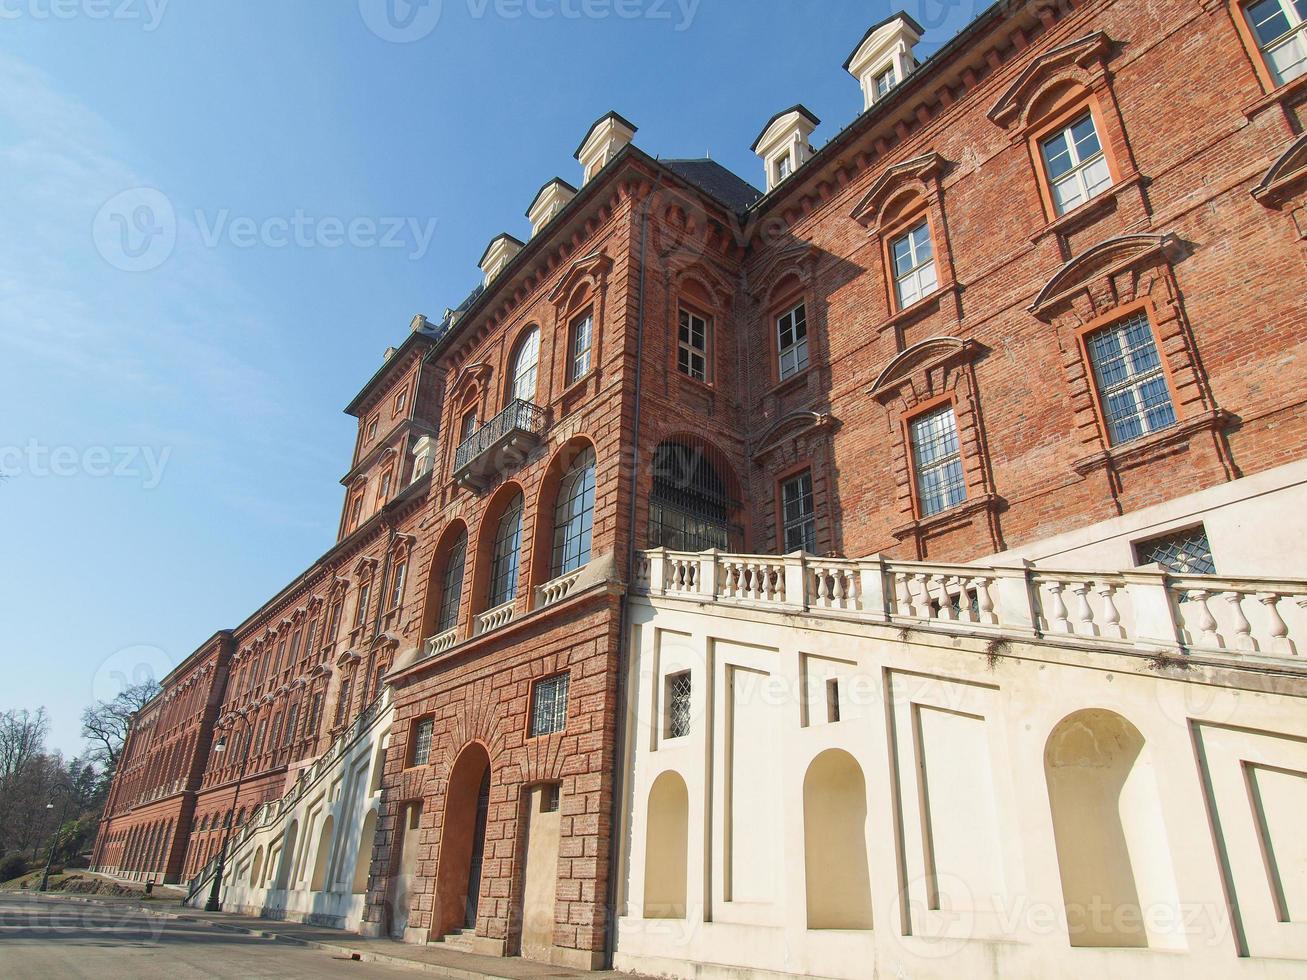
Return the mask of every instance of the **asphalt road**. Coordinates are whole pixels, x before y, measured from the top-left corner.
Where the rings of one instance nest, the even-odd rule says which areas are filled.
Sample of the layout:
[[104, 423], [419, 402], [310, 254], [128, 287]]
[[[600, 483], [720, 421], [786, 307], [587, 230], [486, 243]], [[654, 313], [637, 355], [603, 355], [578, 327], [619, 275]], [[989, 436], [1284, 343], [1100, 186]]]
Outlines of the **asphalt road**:
[[405, 968], [353, 961], [333, 953], [222, 930], [205, 924], [161, 918], [127, 908], [114, 908], [10, 894], [0, 894], [0, 977], [4, 980], [61, 980], [68, 977], [101, 980], [182, 980], [186, 978], [219, 977], [229, 980], [260, 977], [293, 978], [413, 978], [422, 975]]

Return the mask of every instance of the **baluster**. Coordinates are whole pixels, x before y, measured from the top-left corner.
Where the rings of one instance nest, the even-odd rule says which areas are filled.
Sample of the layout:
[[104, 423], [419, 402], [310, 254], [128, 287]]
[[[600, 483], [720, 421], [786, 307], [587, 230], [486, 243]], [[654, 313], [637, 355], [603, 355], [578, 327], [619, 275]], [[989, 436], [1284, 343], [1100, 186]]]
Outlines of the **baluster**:
[[913, 612], [911, 594], [908, 582], [908, 578], [905, 574], [895, 571], [891, 571], [895, 607], [894, 614], [912, 616]]
[[927, 619], [931, 617], [931, 600], [927, 585], [928, 577], [925, 573], [918, 573], [912, 576], [912, 581], [915, 586], [913, 590], [913, 603], [912, 614], [919, 618]]
[[949, 576], [941, 575], [931, 577], [937, 582], [939, 591], [939, 607], [938, 618], [949, 622], [956, 621], [957, 617], [953, 609], [952, 598], [949, 588]]
[[1218, 623], [1211, 610], [1209, 600], [1212, 594], [1209, 590], [1195, 589], [1188, 592], [1189, 599], [1194, 603], [1198, 613], [1197, 620], [1197, 626], [1199, 633], [1199, 643], [1204, 646], [1222, 648], [1224, 643], [1217, 629]]
[[746, 598], [756, 601], [759, 597], [760, 593], [759, 588], [759, 577], [758, 564], [755, 562], [750, 562], [745, 565], [747, 576]]
[[1072, 585], [1072, 591], [1076, 598], [1076, 619], [1075, 632], [1081, 635], [1098, 636], [1098, 628], [1094, 621], [1094, 613], [1087, 596], [1091, 583], [1081, 582]]
[[816, 589], [816, 603], [824, 608], [831, 608], [831, 583], [826, 569], [818, 567], [814, 570]]
[[1051, 616], [1046, 617], [1050, 624], [1050, 628], [1054, 631], [1064, 633], [1071, 633], [1071, 628], [1068, 617], [1068, 610], [1062, 598], [1062, 593], [1065, 587], [1064, 583], [1056, 581], [1051, 581], [1046, 584], [1050, 598], [1050, 610]]
[[988, 625], [998, 625], [998, 618], [994, 612], [994, 605], [992, 596], [989, 590], [990, 579], [985, 577], [979, 577], [974, 580], [976, 585], [979, 622]]
[[1257, 597], [1267, 610], [1269, 621], [1269, 633], [1271, 640], [1271, 651], [1277, 654], [1289, 656], [1296, 655], [1296, 646], [1288, 635], [1288, 628], [1278, 609], [1278, 603], [1281, 597], [1278, 593], [1266, 593]]
[[1234, 630], [1233, 643], [1234, 649], [1246, 652], [1257, 652], [1259, 648], [1256, 640], [1251, 636], [1251, 626], [1244, 613], [1242, 607], [1243, 594], [1232, 591], [1222, 594], [1229, 604], [1234, 620], [1233, 626]]
[[1105, 638], [1124, 639], [1126, 634], [1120, 624], [1121, 617], [1120, 612], [1114, 601], [1116, 586], [1107, 582], [1097, 582], [1095, 586], [1095, 590], [1102, 600], [1102, 634]]
[[967, 577], [960, 576], [955, 579], [959, 592], [960, 619], [965, 622], [973, 624], [977, 623], [979, 619], [977, 604], [977, 598], [970, 589], [971, 582]]

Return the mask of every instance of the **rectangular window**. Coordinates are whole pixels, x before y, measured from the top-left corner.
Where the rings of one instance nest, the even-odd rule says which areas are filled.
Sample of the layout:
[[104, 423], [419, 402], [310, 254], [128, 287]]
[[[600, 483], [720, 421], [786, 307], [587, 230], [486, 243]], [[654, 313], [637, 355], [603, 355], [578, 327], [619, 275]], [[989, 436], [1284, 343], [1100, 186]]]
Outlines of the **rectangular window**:
[[776, 176], [774, 182], [779, 183], [785, 180], [792, 172], [791, 157], [787, 154], [776, 160], [775, 169]]
[[1258, 0], [1243, 7], [1245, 15], [1276, 84], [1283, 85], [1307, 72], [1307, 0]]
[[257, 757], [262, 750], [267, 723], [267, 719], [265, 718], [260, 720], [257, 728], [252, 750], [252, 754]]
[[380, 484], [378, 499], [378, 509], [390, 498], [393, 479], [393, 470], [387, 470], [383, 475]]
[[341, 621], [343, 613], [343, 600], [338, 600], [332, 605], [330, 616], [330, 624], [328, 630], [328, 639], [333, 641], [338, 638]]
[[912, 420], [910, 424], [911, 447], [920, 513], [924, 518], [965, 502], [966, 492], [955, 414], [951, 405], [927, 413]]
[[370, 592], [371, 582], [369, 581], [362, 584], [359, 589], [355, 613], [354, 624], [354, 628], [358, 628], [363, 625], [366, 619], [370, 602]]
[[477, 417], [475, 411], [469, 411], [464, 416], [461, 423], [460, 434], [460, 444], [467, 441], [476, 433], [477, 427]]
[[310, 734], [316, 736], [318, 727], [321, 721], [323, 700], [322, 694], [314, 694], [312, 702], [312, 707], [306, 727], [306, 737]]
[[364, 497], [362, 493], [357, 493], [351, 504], [347, 530], [352, 531], [356, 529], [359, 525], [361, 518], [364, 501]]
[[677, 367], [681, 372], [699, 381], [707, 381], [707, 354], [708, 332], [707, 320], [700, 316], [683, 308], [679, 312], [678, 353]]
[[397, 417], [406, 409], [407, 401], [408, 389], [404, 388], [395, 397], [392, 413], [392, 417]]
[[411, 762], [411, 766], [423, 766], [428, 764], [430, 760], [430, 753], [434, 728], [434, 719], [428, 718], [420, 721], [415, 728]]
[[777, 345], [780, 379], [784, 380], [805, 369], [808, 365], [808, 345], [806, 323], [806, 305], [801, 303], [777, 318]]
[[671, 738], [685, 737], [691, 733], [691, 705], [692, 683], [690, 671], [682, 671], [666, 677], [666, 710], [667, 716], [666, 737]]
[[335, 726], [340, 726], [346, 720], [350, 705], [352, 682], [352, 678], [345, 678], [342, 681], [337, 703], [335, 717]]
[[564, 729], [566, 722], [569, 675], [565, 673], [541, 680], [533, 687], [529, 735], [535, 737], [560, 732]]
[[291, 639], [289, 650], [289, 658], [287, 664], [288, 667], [292, 666], [298, 662], [300, 647], [303, 632], [302, 628], [296, 630]]
[[1141, 565], [1156, 563], [1176, 574], [1183, 575], [1215, 575], [1217, 571], [1210, 543], [1204, 526], [1200, 525], [1138, 542], [1134, 545], [1137, 563]]
[[840, 694], [838, 678], [829, 678], [826, 683], [827, 722], [832, 723], [840, 721]]
[[896, 301], [900, 309], [906, 308], [934, 291], [937, 286], [936, 269], [928, 222], [924, 218], [908, 231], [892, 240], [890, 245]]
[[782, 506], [784, 553], [797, 551], [816, 552], [815, 529], [815, 512], [811, 471], [805, 471], [782, 482]]
[[1106, 157], [1103, 151], [1092, 114], [1087, 111], [1067, 126], [1040, 140], [1039, 144], [1056, 214], [1060, 216], [1081, 205], [1110, 187], [1112, 180]]
[[401, 605], [406, 578], [407, 568], [407, 561], [399, 561], [392, 572], [391, 591], [388, 608], [393, 610]]
[[1091, 333], [1085, 339], [1100, 406], [1108, 432], [1109, 443], [1113, 445], [1124, 443], [1174, 424], [1176, 419], [1167, 382], [1147, 314], [1140, 312], [1119, 323]]
[[573, 382], [588, 374], [591, 368], [591, 360], [593, 325], [592, 313], [586, 313], [574, 320], [571, 325], [570, 332], [568, 382]]
[[541, 805], [540, 809], [542, 813], [549, 813], [558, 811], [559, 807], [560, 791], [560, 787], [558, 783], [548, 784], [542, 787], [541, 801]]
[[294, 741], [295, 737], [299, 705], [295, 704], [290, 709], [287, 719], [282, 742], [283, 746], [289, 746]]
[[368, 422], [367, 439], [370, 441], [377, 437], [379, 426], [379, 416], [375, 416]]
[[888, 94], [894, 86], [896, 82], [895, 72], [893, 66], [890, 66], [876, 76], [874, 82], [875, 98], [878, 100]]

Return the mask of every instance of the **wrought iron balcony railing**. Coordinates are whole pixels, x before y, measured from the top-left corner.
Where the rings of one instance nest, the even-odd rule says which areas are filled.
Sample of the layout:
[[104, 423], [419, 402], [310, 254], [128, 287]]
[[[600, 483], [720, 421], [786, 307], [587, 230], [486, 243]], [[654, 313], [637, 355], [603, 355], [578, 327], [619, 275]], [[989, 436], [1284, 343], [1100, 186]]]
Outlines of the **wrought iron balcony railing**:
[[493, 483], [497, 474], [505, 473], [519, 465], [541, 440], [545, 426], [546, 411], [532, 402], [519, 399], [513, 401], [501, 412], [481, 427], [456, 448], [453, 475], [458, 483], [480, 490]]

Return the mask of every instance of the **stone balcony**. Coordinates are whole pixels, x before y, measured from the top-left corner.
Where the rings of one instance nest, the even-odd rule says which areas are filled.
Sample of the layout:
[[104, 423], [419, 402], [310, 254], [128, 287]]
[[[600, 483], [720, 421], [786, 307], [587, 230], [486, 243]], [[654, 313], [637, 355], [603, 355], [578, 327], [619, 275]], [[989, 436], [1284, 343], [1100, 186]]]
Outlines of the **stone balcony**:
[[518, 467], [542, 439], [546, 417], [545, 409], [531, 402], [519, 399], [513, 401], [501, 412], [481, 427], [457, 447], [452, 476], [461, 485], [480, 492], [497, 481], [498, 476]]

